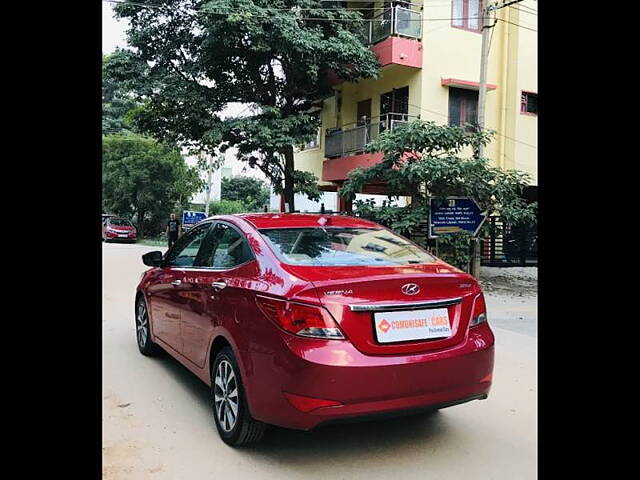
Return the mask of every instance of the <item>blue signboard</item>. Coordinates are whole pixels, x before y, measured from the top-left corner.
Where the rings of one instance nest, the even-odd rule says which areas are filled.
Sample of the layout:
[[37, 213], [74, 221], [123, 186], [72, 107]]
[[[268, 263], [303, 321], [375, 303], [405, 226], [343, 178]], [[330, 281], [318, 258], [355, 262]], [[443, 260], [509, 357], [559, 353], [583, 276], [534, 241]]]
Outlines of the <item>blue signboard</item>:
[[204, 212], [188, 211], [184, 211], [183, 213], [182, 226], [184, 231], [186, 231], [199, 222], [207, 218], [207, 214]]
[[476, 236], [486, 217], [474, 200], [470, 198], [462, 197], [448, 197], [444, 198], [432, 198], [430, 204], [429, 238], [436, 238], [440, 235], [465, 231]]

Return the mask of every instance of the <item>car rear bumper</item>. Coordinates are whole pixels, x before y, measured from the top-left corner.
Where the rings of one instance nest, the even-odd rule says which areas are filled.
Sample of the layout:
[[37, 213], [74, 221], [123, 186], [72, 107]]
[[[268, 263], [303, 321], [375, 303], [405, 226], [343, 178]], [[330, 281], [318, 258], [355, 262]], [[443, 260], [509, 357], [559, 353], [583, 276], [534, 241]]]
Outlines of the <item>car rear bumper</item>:
[[489, 397], [487, 392], [482, 394], [476, 394], [471, 396], [438, 403], [431, 403], [410, 408], [387, 411], [388, 412], [362, 414], [358, 415], [337, 417], [326, 420], [316, 426], [316, 428], [321, 427], [338, 424], [380, 420], [397, 417], [422, 413], [432, 411], [466, 403], [475, 400], [483, 400]]
[[[264, 422], [289, 428], [309, 430], [323, 424], [356, 420], [373, 415], [395, 413], [409, 413], [421, 409], [436, 408], [487, 397], [491, 386], [494, 357], [494, 337], [488, 325], [484, 324], [472, 329], [463, 342], [455, 347], [429, 353], [406, 355], [372, 356], [361, 353], [348, 341], [332, 341], [305, 339], [282, 334], [285, 345], [277, 352], [254, 352], [247, 392], [250, 396], [250, 408], [254, 417]], [[286, 399], [284, 392], [300, 396], [337, 402], [342, 405], [318, 408], [307, 412], [300, 411]]]

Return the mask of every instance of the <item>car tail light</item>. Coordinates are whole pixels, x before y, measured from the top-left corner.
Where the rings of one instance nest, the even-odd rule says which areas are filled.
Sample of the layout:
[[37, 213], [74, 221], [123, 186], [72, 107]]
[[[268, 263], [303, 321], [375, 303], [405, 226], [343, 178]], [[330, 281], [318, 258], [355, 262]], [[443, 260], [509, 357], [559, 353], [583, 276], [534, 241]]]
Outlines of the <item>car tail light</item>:
[[472, 317], [470, 324], [470, 327], [473, 327], [487, 321], [486, 305], [484, 296], [481, 292], [475, 299], [473, 308]]
[[306, 413], [316, 409], [324, 407], [337, 406], [344, 405], [340, 402], [331, 400], [321, 399], [297, 395], [285, 392], [283, 392], [284, 395], [291, 404], [297, 409], [301, 411]]
[[265, 297], [257, 296], [256, 298], [258, 306], [267, 317], [279, 327], [288, 332], [297, 335], [307, 337], [329, 339], [343, 339], [345, 338], [328, 311], [321, 307], [317, 306], [308, 305]]

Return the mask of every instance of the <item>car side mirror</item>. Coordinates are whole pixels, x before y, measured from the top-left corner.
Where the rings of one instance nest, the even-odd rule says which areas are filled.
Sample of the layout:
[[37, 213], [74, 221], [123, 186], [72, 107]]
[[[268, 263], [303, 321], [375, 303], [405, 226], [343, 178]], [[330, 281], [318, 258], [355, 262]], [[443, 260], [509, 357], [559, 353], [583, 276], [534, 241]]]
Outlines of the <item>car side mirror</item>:
[[142, 255], [142, 259], [144, 264], [148, 266], [156, 267], [161, 265], [162, 261], [162, 251], [152, 251]]

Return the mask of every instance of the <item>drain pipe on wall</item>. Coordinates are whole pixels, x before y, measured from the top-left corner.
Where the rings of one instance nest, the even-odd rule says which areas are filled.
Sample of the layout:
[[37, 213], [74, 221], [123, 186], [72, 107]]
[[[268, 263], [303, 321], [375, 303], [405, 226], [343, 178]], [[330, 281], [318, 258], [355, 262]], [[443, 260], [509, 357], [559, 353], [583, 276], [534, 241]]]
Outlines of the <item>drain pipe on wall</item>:
[[499, 130], [503, 134], [499, 136], [499, 149], [498, 166], [504, 170], [506, 164], [505, 160], [506, 140], [505, 134], [506, 130], [506, 118], [508, 114], [508, 86], [509, 54], [509, 30], [510, 24], [508, 23], [510, 9], [506, 8], [501, 12], [504, 20], [502, 23], [503, 30], [502, 53], [502, 60], [501, 83], [502, 91], [500, 92], [501, 98], [501, 106], [500, 123]]

